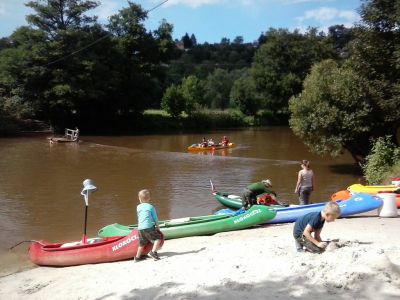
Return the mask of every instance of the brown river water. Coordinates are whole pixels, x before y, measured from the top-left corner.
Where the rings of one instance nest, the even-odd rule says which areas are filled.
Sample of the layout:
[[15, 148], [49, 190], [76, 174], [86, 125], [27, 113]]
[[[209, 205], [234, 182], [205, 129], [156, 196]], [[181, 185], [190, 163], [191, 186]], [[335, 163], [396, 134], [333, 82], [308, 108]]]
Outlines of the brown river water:
[[[9, 250], [12, 246], [23, 240], [42, 239], [55, 242], [79, 240], [83, 234], [85, 203], [81, 195], [82, 183], [86, 178], [91, 178], [99, 190], [89, 195], [87, 232], [89, 237], [94, 236], [101, 227], [111, 223], [131, 224], [136, 223], [137, 192], [145, 187], [150, 190], [159, 218], [164, 219], [211, 214], [222, 207], [210, 194], [210, 178], [219, 191], [240, 195], [247, 183], [270, 178], [279, 199], [292, 203], [298, 203], [294, 190], [301, 159], [309, 159], [316, 176], [316, 188], [311, 197], [311, 202], [323, 202], [329, 200], [331, 194], [358, 181], [360, 177], [350, 156], [346, 154], [337, 159], [312, 155], [299, 139], [287, 128], [278, 128], [264, 128], [210, 132], [206, 134], [145, 135], [135, 136], [82, 136], [80, 144], [70, 143], [50, 144], [45, 136], [0, 139], [0, 277], [32, 266], [27, 257], [28, 242]], [[238, 146], [228, 150], [220, 150], [213, 153], [187, 153], [186, 148], [191, 144], [200, 142], [203, 136], [219, 141], [224, 134]]]

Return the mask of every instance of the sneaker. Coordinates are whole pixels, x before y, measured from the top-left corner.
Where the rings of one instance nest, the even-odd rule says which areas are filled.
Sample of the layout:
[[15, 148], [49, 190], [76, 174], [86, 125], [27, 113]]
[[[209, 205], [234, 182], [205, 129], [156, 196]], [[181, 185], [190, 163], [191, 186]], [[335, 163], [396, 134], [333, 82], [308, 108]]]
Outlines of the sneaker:
[[306, 251], [302, 248], [297, 248], [297, 252], [304, 252]]
[[135, 262], [139, 262], [145, 259], [142, 257], [134, 257], [134, 262], [137, 263]]
[[151, 251], [147, 254], [155, 260], [160, 260], [159, 256], [158, 256], [157, 252], [155, 252]]

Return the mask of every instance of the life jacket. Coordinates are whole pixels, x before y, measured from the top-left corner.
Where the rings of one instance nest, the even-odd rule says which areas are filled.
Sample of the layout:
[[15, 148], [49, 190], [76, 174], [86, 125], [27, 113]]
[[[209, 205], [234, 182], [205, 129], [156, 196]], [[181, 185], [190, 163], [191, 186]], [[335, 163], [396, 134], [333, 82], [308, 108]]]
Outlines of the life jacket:
[[257, 196], [257, 204], [262, 205], [267, 205], [265, 206], [274, 205], [279, 205], [279, 204], [276, 200], [275, 196], [271, 194], [265, 193]]

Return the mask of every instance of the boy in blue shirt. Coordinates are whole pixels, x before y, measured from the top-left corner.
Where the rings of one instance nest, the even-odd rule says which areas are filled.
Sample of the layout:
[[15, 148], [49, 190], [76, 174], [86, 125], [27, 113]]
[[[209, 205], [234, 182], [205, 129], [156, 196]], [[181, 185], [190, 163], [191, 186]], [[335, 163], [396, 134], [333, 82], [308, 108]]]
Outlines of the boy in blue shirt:
[[153, 243], [153, 247], [149, 254], [155, 261], [160, 259], [156, 251], [161, 248], [160, 245], [162, 236], [161, 235], [158, 223], [158, 218], [154, 206], [150, 204], [150, 191], [146, 190], [141, 190], [138, 194], [138, 196], [140, 203], [137, 207], [138, 224], [139, 236], [139, 245], [135, 260], [137, 262], [143, 259], [141, 256], [144, 247], [149, 243]]
[[312, 212], [304, 215], [298, 218], [295, 223], [293, 233], [295, 240], [297, 251], [301, 252], [305, 250], [314, 253], [322, 253], [327, 245], [327, 243], [321, 240], [320, 234], [324, 225], [325, 221], [332, 222], [336, 220], [340, 215], [340, 209], [339, 205], [335, 202], [328, 202], [324, 207], [321, 212]]

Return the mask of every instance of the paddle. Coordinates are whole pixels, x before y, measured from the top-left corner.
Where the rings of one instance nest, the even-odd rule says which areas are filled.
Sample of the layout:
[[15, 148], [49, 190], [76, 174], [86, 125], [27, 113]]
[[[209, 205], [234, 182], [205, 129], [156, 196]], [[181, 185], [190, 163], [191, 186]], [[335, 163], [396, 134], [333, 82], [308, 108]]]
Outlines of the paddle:
[[211, 180], [210, 178], [211, 190], [212, 194], [216, 193], [216, 189]]
[[95, 192], [97, 189], [98, 188], [94, 186], [91, 179], [87, 179], [83, 181], [83, 186], [84, 186], [81, 192], [81, 195], [84, 196], [85, 204], [85, 213], [84, 228], [84, 232], [82, 238], [82, 244], [86, 244], [87, 242], [86, 232], [87, 226], [87, 216], [88, 208], [89, 202], [88, 204], [89, 193]]

